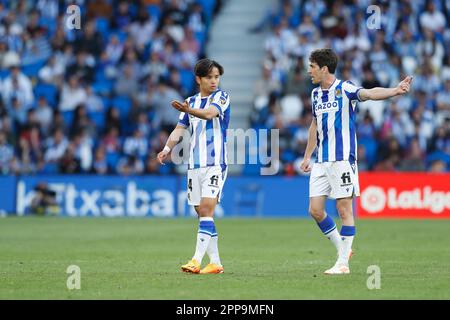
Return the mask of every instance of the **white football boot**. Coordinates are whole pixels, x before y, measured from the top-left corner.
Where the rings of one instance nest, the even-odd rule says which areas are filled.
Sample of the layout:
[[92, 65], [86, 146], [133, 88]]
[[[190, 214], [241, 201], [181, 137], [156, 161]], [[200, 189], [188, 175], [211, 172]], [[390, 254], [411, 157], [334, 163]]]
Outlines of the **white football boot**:
[[[333, 267], [325, 271], [324, 274], [330, 275], [343, 274], [350, 274], [350, 271], [348, 263], [346, 263], [339, 261], [339, 258], [338, 260]], [[349, 258], [348, 259], [350, 260], [353, 254], [353, 250], [350, 250]]]

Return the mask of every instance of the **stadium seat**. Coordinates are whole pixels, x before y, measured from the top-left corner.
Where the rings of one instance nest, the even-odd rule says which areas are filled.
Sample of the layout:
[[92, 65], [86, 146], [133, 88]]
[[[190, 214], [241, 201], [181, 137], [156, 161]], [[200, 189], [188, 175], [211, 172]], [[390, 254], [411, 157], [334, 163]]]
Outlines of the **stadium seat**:
[[40, 25], [41, 25], [47, 28], [49, 37], [52, 37], [56, 31], [57, 27], [57, 21], [54, 19], [49, 17], [41, 16], [40, 19]]
[[95, 22], [96, 24], [97, 31], [101, 34], [104, 39], [107, 39], [107, 35], [109, 31], [109, 20], [103, 17], [97, 17]]
[[194, 85], [195, 77], [192, 72], [191, 70], [181, 69], [179, 69], [181, 83], [182, 87], [186, 89], [189, 94], [194, 89]]
[[74, 111], [62, 111], [61, 114], [64, 120], [64, 123], [69, 127], [71, 126], [73, 121], [74, 115]]
[[202, 31], [198, 31], [200, 32], [195, 32], [194, 37], [195, 35], [195, 38], [199, 43], [202, 49], [204, 47], [206, 40], [206, 32]]
[[147, 10], [149, 14], [152, 18], [156, 19], [156, 20], [158, 23], [161, 17], [161, 10], [160, 6], [156, 5], [148, 5], [147, 8]]
[[104, 68], [96, 68], [95, 72], [94, 77], [95, 82], [98, 82], [109, 81], [105, 74]]
[[107, 152], [106, 155], [106, 160], [108, 165], [114, 172], [116, 171], [116, 167], [120, 159], [120, 154], [117, 152]]
[[214, 9], [216, 4], [216, 1], [214, 0], [197, 0], [196, 2], [202, 6], [203, 10], [206, 15], [207, 20], [207, 24], [208, 26], [212, 18]]
[[0, 72], [0, 80], [2, 80], [8, 77], [10, 73], [11, 72], [7, 69], [1, 69]]
[[101, 97], [101, 98], [103, 102], [104, 108], [107, 109], [111, 106], [111, 100], [107, 97]]
[[95, 93], [102, 95], [108, 95], [112, 92], [113, 86], [113, 81], [107, 80], [103, 80], [105, 81], [98, 81], [93, 84], [92, 83], [92, 88]]
[[59, 173], [59, 169], [57, 164], [55, 163], [45, 163], [45, 164], [40, 173], [45, 174], [57, 174]]
[[105, 116], [104, 112], [100, 111], [90, 111], [92, 112], [88, 112], [88, 117], [95, 123], [96, 127], [99, 131], [103, 130], [105, 126]]
[[377, 150], [378, 146], [377, 142], [373, 139], [360, 139], [358, 142], [359, 145], [363, 145], [365, 147], [366, 153], [366, 158], [369, 165], [370, 166], [371, 166], [375, 163], [376, 159]]
[[127, 117], [132, 105], [130, 98], [129, 98], [125, 96], [117, 96], [111, 100], [111, 106], [118, 108], [120, 114], [120, 118], [123, 119]]
[[432, 162], [437, 161], [435, 160], [440, 160], [446, 163], [448, 168], [450, 168], [450, 155], [444, 152], [440, 151], [435, 151], [427, 156], [426, 158], [426, 162], [427, 166], [430, 166]]
[[34, 88], [34, 93], [37, 98], [41, 96], [44, 96], [49, 104], [53, 107], [55, 107], [56, 106], [58, 89], [55, 85], [44, 83], [38, 83]]
[[35, 77], [38, 75], [39, 71], [45, 64], [46, 60], [44, 60], [31, 64], [22, 66], [22, 68], [21, 69], [24, 74], [30, 77]]

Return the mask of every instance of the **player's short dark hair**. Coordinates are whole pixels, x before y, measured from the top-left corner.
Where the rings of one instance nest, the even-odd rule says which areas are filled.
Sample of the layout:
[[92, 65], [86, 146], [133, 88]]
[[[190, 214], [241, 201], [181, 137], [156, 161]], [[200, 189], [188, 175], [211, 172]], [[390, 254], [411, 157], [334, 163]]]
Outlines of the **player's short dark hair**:
[[218, 70], [220, 75], [223, 75], [224, 71], [224, 69], [219, 63], [214, 60], [213, 60], [206, 58], [198, 61], [195, 66], [194, 71], [195, 75], [201, 77], [206, 77], [211, 71], [215, 66]]
[[330, 73], [334, 74], [337, 66], [338, 60], [338, 58], [335, 52], [331, 49], [326, 48], [324, 49], [319, 49], [315, 50], [311, 53], [309, 58], [310, 62], [315, 63], [321, 68], [324, 66], [327, 66]]

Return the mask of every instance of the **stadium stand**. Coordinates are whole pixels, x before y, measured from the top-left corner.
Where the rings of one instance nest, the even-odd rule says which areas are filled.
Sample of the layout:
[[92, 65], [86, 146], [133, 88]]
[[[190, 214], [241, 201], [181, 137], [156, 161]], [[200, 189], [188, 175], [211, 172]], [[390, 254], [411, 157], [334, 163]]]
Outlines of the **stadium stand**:
[[[195, 85], [192, 69], [195, 62], [204, 56], [210, 26], [221, 5], [220, 0], [137, 0], [133, 1], [111, 0], [78, 0], [74, 1], [40, 0], [0, 1], [0, 173], [6, 174], [70, 173], [122, 174], [141, 173], [169, 174], [175, 171], [171, 164], [162, 169], [152, 160], [159, 149], [161, 132], [171, 130], [178, 117], [175, 112], [161, 112], [164, 103], [172, 99], [181, 99], [193, 93]], [[79, 6], [81, 14], [81, 29], [68, 29], [66, 10], [72, 4]]]
[[[168, 101], [188, 96], [196, 90], [191, 68], [195, 61], [205, 55], [213, 22], [222, 5], [220, 0], [88, 0], [62, 1], [55, 0], [15, 1], [0, 0], [0, 174], [77, 173], [113, 174], [132, 172], [130, 164], [140, 173], [163, 174], [177, 173], [173, 165], [160, 166], [154, 159], [169, 131], [173, 128], [177, 113], [166, 107]], [[383, 102], [365, 102], [359, 104], [359, 167], [361, 171], [450, 171], [450, 32], [448, 26], [450, 10], [448, 1], [432, 0], [409, 1], [405, 0], [384, 1], [274, 0], [277, 9], [268, 8], [260, 23], [247, 31], [252, 34], [268, 32], [259, 80], [254, 85], [253, 107], [247, 103], [244, 94], [253, 94], [246, 88], [233, 94], [235, 105], [249, 110], [235, 110], [234, 116], [245, 115], [245, 122], [233, 117], [239, 127], [247, 125], [256, 129], [280, 129], [280, 145], [281, 174], [290, 175], [300, 174], [298, 165], [302, 158], [311, 116], [310, 92], [313, 87], [307, 74], [308, 56], [314, 48], [331, 47], [339, 54], [340, 60], [337, 76], [368, 88], [379, 86], [393, 86], [407, 74], [415, 75], [411, 95]], [[81, 7], [81, 29], [69, 30], [65, 21], [66, 9], [71, 3]], [[380, 29], [368, 29], [366, 7], [372, 4], [378, 5], [382, 14]], [[239, 65], [227, 69], [227, 77], [238, 86], [243, 71], [242, 66], [250, 63], [239, 55]], [[128, 145], [147, 145], [145, 156], [124, 151], [126, 141]], [[231, 47], [219, 39], [225, 63], [236, 56]], [[241, 173], [246, 175], [259, 174], [259, 167], [244, 166]]]
[[[407, 75], [414, 75], [413, 89], [410, 95], [382, 102], [369, 102], [359, 103], [358, 123], [359, 155], [359, 168], [363, 171], [448, 171], [450, 167], [450, 32], [448, 26], [450, 15], [449, 2], [436, 0], [403, 1], [370, 1], [366, 0], [344, 1], [313, 0], [309, 1], [278, 1], [277, 10], [270, 10], [249, 32], [256, 33], [270, 30], [265, 42], [266, 54], [263, 63], [263, 75], [255, 85], [254, 105], [250, 120], [252, 128], [280, 129], [280, 152], [284, 174], [300, 174], [299, 164], [302, 159], [307, 140], [307, 132], [311, 119], [311, 109], [310, 94], [313, 86], [307, 73], [309, 53], [316, 48], [332, 47], [339, 55], [337, 77], [367, 88], [379, 86], [394, 86]], [[370, 29], [367, 22], [373, 12], [365, 12], [370, 4], [379, 6], [381, 17], [379, 29]]]

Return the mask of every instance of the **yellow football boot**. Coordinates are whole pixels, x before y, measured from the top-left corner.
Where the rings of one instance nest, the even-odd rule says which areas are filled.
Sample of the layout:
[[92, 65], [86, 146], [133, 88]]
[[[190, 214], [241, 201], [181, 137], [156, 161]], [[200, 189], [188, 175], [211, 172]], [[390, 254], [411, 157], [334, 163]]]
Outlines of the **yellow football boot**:
[[217, 274], [225, 272], [223, 266], [221, 266], [214, 264], [210, 263], [204, 268], [200, 271], [200, 274]]
[[184, 272], [189, 273], [193, 273], [198, 274], [200, 271], [200, 264], [195, 259], [191, 259], [187, 264], [181, 266], [181, 270]]

